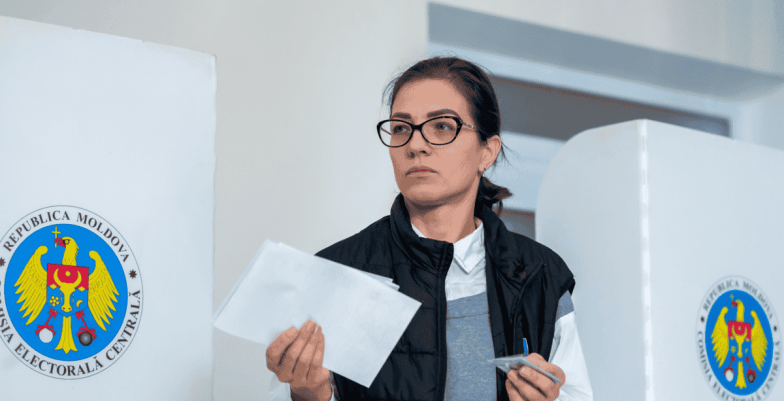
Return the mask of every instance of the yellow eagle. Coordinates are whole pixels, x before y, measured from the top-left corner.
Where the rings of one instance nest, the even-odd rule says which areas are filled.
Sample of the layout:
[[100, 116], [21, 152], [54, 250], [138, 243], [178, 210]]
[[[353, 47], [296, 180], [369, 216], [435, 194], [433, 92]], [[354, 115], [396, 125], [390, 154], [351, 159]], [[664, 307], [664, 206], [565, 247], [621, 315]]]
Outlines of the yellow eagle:
[[719, 367], [723, 366], [730, 352], [730, 341], [734, 340], [737, 345], [732, 351], [733, 355], [729, 365], [725, 371], [728, 381], [736, 374], [731, 368], [736, 356], [738, 361], [737, 370], [737, 379], [735, 386], [741, 389], [747, 387], [743, 367], [743, 344], [750, 341], [751, 355], [758, 371], [762, 369], [767, 355], [768, 341], [757, 314], [753, 309], [750, 313], [753, 319], [753, 325], [744, 322], [744, 306], [741, 300], [732, 300], [732, 306], [737, 308], [736, 319], [727, 323], [725, 319], [728, 308], [724, 306], [721, 311], [711, 334], [713, 349]]
[[[38, 316], [46, 303], [47, 291], [47, 271], [42, 267], [41, 258], [49, 249], [45, 246], [39, 246], [27, 263], [20, 276], [14, 285], [17, 289], [15, 294], [21, 294], [16, 303], [22, 303], [19, 311], [24, 313], [22, 318], [29, 317], [25, 325], [32, 323]], [[112, 317], [111, 310], [116, 312], [115, 305], [119, 294], [101, 257], [96, 251], [90, 251], [88, 256], [96, 262], [93, 273], [89, 275], [88, 307], [96, 323], [106, 332], [105, 324], [110, 324]], [[56, 284], [51, 288], [59, 288], [65, 298], [60, 310], [69, 314], [73, 309], [70, 302], [70, 294], [77, 290], [84, 291], [85, 287], [79, 287], [82, 280], [81, 275], [73, 282], [68, 284], [60, 282], [55, 273]], [[55, 238], [55, 244], [65, 247], [62, 263], [65, 266], [75, 266], [79, 248], [73, 238], [69, 237]], [[70, 351], [77, 351], [71, 332], [71, 316], [64, 316], [60, 341], [55, 350], [63, 350], [66, 354]]]

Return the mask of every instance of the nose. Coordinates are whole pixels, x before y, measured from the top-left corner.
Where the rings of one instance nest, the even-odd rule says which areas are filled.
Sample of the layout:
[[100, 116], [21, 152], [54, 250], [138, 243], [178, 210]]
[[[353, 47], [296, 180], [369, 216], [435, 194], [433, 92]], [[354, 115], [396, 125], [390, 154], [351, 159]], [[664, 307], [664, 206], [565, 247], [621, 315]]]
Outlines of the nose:
[[410, 151], [414, 153], [425, 150], [431, 145], [425, 140], [421, 127], [420, 129], [416, 129], [412, 132], [412, 136], [406, 146]]
[[72, 307], [69, 305], [64, 305], [61, 309], [65, 312], [67, 313], [72, 311]]

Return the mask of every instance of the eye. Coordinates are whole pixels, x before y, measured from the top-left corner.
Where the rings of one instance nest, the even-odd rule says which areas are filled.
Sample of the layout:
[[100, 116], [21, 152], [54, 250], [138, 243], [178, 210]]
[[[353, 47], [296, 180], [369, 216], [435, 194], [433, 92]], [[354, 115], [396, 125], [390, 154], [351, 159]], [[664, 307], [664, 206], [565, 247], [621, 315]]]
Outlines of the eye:
[[71, 240], [67, 239], [64, 241], [66, 245], [70, 243], [70, 241]]
[[410, 128], [407, 124], [401, 123], [394, 123], [392, 127], [392, 134], [397, 134], [399, 135], [408, 134], [410, 130]]
[[431, 123], [433, 128], [437, 131], [442, 133], [447, 132], [452, 132], [456, 130], [456, 122], [449, 118], [444, 118], [442, 119], [435, 120]]

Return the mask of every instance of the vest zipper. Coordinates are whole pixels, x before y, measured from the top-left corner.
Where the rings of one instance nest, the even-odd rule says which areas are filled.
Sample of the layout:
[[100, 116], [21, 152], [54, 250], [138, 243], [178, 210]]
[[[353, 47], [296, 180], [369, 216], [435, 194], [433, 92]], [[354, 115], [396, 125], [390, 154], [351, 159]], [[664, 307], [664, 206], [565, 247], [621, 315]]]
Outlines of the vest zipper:
[[[518, 342], [516, 332], [518, 329], [522, 331], [521, 324], [521, 317], [523, 296], [528, 285], [533, 281], [530, 279], [540, 272], [542, 266], [537, 266], [530, 274], [526, 276], [525, 280], [522, 285], [519, 293], [514, 303], [513, 312], [515, 310], [513, 326], [513, 334], [512, 355], [517, 355], [523, 351], [518, 350]], [[529, 345], [529, 351], [530, 349], [530, 343]], [[522, 332], [521, 333], [520, 332], [522, 338]]]
[[[443, 278], [439, 272], [439, 316], [443, 316], [443, 319], [439, 319], [439, 386], [437, 400], [445, 400], [445, 393], [447, 370], [447, 334], [446, 336], [447, 304], [445, 290], [445, 283], [446, 273], [443, 274]], [[447, 266], [451, 265], [453, 254], [450, 253], [449, 262]]]

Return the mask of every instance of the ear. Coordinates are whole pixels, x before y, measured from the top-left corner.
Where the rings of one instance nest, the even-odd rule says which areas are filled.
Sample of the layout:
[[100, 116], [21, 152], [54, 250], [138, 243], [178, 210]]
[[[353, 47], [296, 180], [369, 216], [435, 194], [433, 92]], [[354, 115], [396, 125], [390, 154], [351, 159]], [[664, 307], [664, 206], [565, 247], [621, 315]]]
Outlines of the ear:
[[502, 146], [500, 135], [495, 135], [488, 138], [485, 143], [482, 147], [481, 152], [481, 157], [480, 172], [483, 167], [489, 168], [493, 164], [497, 158], [499, 153]]

